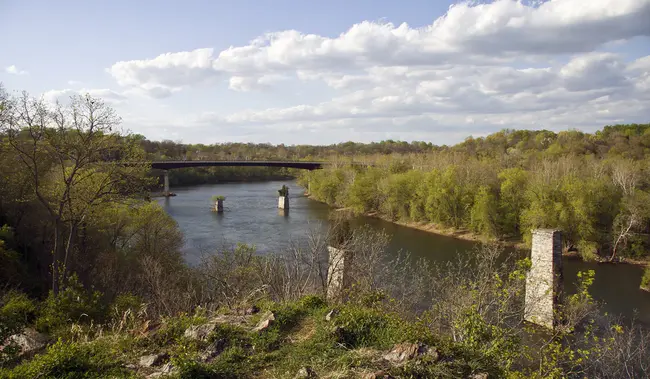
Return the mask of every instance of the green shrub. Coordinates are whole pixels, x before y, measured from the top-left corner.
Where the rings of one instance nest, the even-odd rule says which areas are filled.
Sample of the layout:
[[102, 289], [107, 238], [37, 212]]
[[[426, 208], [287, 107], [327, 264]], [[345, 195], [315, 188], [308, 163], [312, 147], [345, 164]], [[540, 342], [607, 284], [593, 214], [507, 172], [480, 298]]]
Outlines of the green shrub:
[[[0, 309], [0, 342], [5, 341], [8, 337], [21, 331], [27, 324], [33, 320], [36, 308], [32, 300], [28, 298], [25, 294], [19, 292], [11, 291], [2, 297], [0, 304], [3, 306]], [[11, 344], [0, 350], [0, 367], [14, 359], [17, 355], [19, 351], [16, 345]]]
[[55, 344], [50, 346], [44, 354], [38, 355], [33, 359], [18, 366], [11, 370], [0, 372], [0, 377], [9, 379], [36, 378], [48, 379], [73, 378], [135, 378], [136, 376], [123, 367], [121, 362], [112, 354], [105, 344], [99, 343], [66, 343], [60, 340]]
[[372, 347], [380, 349], [385, 349], [390, 347], [394, 344], [406, 340], [412, 335], [406, 328], [406, 323], [396, 316], [379, 309], [368, 308], [361, 306], [350, 305], [341, 310], [334, 320], [337, 327], [337, 331], [340, 341], [349, 348]]
[[166, 346], [177, 342], [181, 340], [186, 329], [193, 325], [205, 322], [205, 317], [201, 316], [190, 316], [186, 314], [182, 314], [178, 316], [166, 318], [163, 320], [162, 325], [152, 338], [152, 343], [156, 346]]
[[647, 266], [644, 271], [644, 273], [641, 280], [641, 288], [650, 291], [650, 266]]
[[72, 274], [67, 280], [60, 292], [56, 295], [51, 291], [44, 302], [39, 316], [36, 321], [36, 326], [39, 331], [46, 332], [56, 332], [68, 327], [70, 323], [74, 323], [87, 324], [91, 322], [101, 322], [106, 314], [105, 309], [100, 300], [102, 295], [98, 291], [88, 292], [79, 281], [76, 275]]

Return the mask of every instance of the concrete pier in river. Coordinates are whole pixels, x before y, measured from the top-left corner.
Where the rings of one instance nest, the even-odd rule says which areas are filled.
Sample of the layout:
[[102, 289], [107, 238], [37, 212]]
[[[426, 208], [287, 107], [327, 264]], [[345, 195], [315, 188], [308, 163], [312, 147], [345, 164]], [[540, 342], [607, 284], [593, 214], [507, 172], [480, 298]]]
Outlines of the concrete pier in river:
[[531, 267], [526, 279], [526, 287], [524, 316], [525, 320], [550, 329], [556, 327], [558, 322], [557, 313], [557, 308], [561, 300], [563, 274], [562, 269], [562, 238], [561, 231], [550, 229], [539, 229], [532, 231]]

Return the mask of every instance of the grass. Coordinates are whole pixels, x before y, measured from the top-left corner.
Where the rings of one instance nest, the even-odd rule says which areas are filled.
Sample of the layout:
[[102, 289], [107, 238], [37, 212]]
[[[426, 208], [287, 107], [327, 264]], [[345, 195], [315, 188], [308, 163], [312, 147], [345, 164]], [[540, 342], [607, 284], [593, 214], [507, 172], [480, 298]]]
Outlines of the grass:
[[[336, 306], [339, 313], [327, 322], [325, 316], [332, 308], [319, 297], [309, 296], [295, 302], [285, 303], [265, 302], [258, 304], [262, 312], [250, 319], [247, 326], [218, 323], [205, 341], [190, 340], [182, 335], [189, 326], [207, 322], [209, 318], [204, 315], [194, 316], [183, 315], [163, 320], [160, 328], [150, 336], [132, 335], [124, 331], [105, 335], [87, 343], [60, 340], [44, 353], [11, 369], [0, 369], [0, 378], [24, 378], [29, 377], [52, 378], [143, 378], [144, 372], [127, 368], [126, 364], [136, 364], [142, 355], [156, 353], [169, 353], [171, 363], [178, 369], [173, 378], [293, 378], [302, 367], [310, 367], [321, 377], [355, 377], [382, 369], [387, 370], [391, 375], [405, 377], [454, 377], [465, 375], [475, 371], [478, 360], [460, 350], [454, 351], [435, 339], [424, 325], [417, 322], [408, 322], [378, 306], [350, 304]], [[404, 341], [421, 342], [437, 347], [447, 357], [455, 355], [452, 360], [446, 358], [438, 361], [425, 357], [398, 367], [392, 367], [380, 358], [396, 344]], [[276, 321], [263, 332], [250, 331], [266, 311], [272, 311]], [[215, 343], [221, 351], [207, 364], [198, 359], [202, 351]]]

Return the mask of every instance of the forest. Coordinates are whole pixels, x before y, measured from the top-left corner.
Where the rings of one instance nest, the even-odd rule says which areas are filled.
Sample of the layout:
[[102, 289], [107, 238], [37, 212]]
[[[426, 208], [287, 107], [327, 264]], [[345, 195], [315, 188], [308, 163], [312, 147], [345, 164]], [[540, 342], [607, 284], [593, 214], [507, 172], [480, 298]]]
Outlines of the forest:
[[301, 183], [310, 183], [310, 196], [333, 206], [349, 208], [360, 214], [376, 214], [392, 221], [430, 223], [451, 231], [468, 231], [489, 240], [520, 241], [529, 242], [531, 228], [556, 228], [563, 231], [566, 250], [578, 252], [584, 259], [613, 261], [622, 258], [641, 260], [648, 259], [650, 236], [650, 190], [647, 171], [650, 160], [650, 124], [609, 125], [592, 134], [573, 130], [556, 133], [549, 131], [505, 130], [479, 138], [469, 138], [457, 145], [431, 148], [428, 152], [356, 155], [353, 161], [366, 164], [346, 164], [346, 158], [338, 158], [337, 164], [325, 169], [304, 174]]
[[[324, 235], [309, 236], [310, 246], [291, 246], [274, 254], [260, 255], [244, 241], [234, 249], [215, 252], [193, 267], [183, 260], [183, 235], [175, 221], [148, 195], [158, 182], [148, 162], [155, 159], [314, 159], [332, 161], [330, 168], [303, 174], [314, 198], [361, 213], [377, 212], [394, 219], [424, 220], [497, 238], [526, 238], [527, 227], [562, 227], [582, 255], [588, 247], [607, 258], [645, 256], [648, 221], [645, 164], [650, 141], [649, 125], [612, 125], [593, 135], [577, 132], [505, 131], [452, 146], [387, 141], [373, 144], [347, 143], [318, 147], [244, 144], [186, 145], [170, 142], [149, 142], [141, 136], [120, 133], [120, 117], [107, 103], [90, 96], [74, 96], [65, 104], [51, 104], [27, 94], [11, 95], [0, 86], [0, 237], [0, 378], [138, 378], [167, 376], [176, 378], [303, 377], [419, 377], [502, 378], [617, 377], [624, 368], [628, 377], [648, 377], [650, 356], [647, 330], [605, 316], [588, 292], [594, 273], [580, 273], [578, 289], [560, 310], [562, 323], [554, 332], [542, 334], [522, 323], [522, 297], [528, 260], [500, 262], [501, 248], [488, 244], [476, 253], [475, 261], [437, 272], [424, 261], [413, 262], [404, 257], [387, 260], [388, 235], [364, 229], [350, 230], [346, 212], [333, 212], [332, 228]], [[328, 298], [327, 254], [330, 244], [354, 253], [349, 289], [339, 298]], [[192, 180], [220, 180], [218, 171], [197, 171]], [[261, 178], [276, 173], [241, 174]]]

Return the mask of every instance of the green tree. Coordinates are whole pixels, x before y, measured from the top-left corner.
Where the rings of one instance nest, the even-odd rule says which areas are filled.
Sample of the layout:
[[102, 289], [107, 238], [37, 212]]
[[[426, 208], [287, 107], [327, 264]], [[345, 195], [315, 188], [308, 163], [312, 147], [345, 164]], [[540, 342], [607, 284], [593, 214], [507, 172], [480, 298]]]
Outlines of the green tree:
[[490, 187], [486, 186], [481, 186], [475, 197], [471, 212], [471, 217], [470, 224], [472, 229], [476, 232], [489, 237], [497, 237], [498, 203], [496, 197]]
[[29, 172], [35, 197], [46, 211], [53, 226], [52, 261], [52, 289], [57, 293], [59, 276], [66, 276], [69, 255], [74, 247], [77, 230], [94, 207], [102, 203], [117, 201], [142, 187], [148, 165], [144, 164], [144, 154], [134, 140], [124, 139], [117, 131], [120, 120], [113, 110], [102, 101], [88, 96], [72, 96], [68, 105], [57, 104], [53, 108], [43, 100], [33, 99], [25, 93], [20, 97], [4, 99], [0, 126], [21, 168]]

